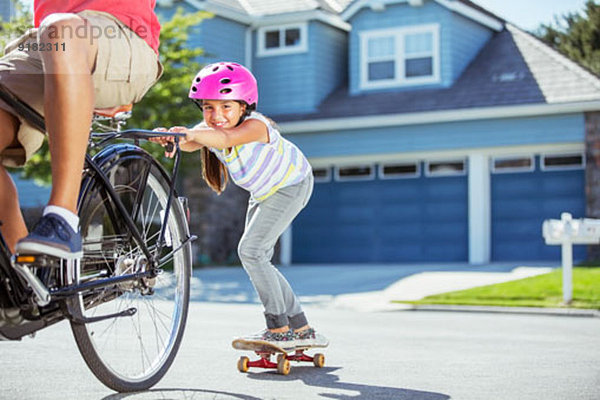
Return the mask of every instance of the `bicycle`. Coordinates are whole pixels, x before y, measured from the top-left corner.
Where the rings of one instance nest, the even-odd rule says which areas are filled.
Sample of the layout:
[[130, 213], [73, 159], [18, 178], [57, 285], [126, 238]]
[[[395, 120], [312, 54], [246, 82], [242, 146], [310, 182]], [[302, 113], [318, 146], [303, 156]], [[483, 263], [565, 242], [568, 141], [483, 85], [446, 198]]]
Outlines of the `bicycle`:
[[[177, 134], [173, 134], [176, 148], [172, 176], [148, 153], [139, 146], [139, 141], [167, 133], [122, 128], [131, 111], [130, 107], [94, 116], [78, 202], [84, 254], [81, 260], [70, 261], [54, 259], [46, 256], [12, 255], [0, 234], [0, 340], [18, 340], [65, 319], [69, 321], [80, 353], [95, 376], [108, 387], [119, 392], [146, 390], [156, 384], [165, 374], [173, 361], [181, 342], [187, 318], [192, 263], [191, 242], [197, 238], [189, 234], [187, 201], [175, 194], [175, 181], [179, 169], [180, 153]], [[45, 132], [44, 118], [0, 84], [0, 97], [32, 125]]]

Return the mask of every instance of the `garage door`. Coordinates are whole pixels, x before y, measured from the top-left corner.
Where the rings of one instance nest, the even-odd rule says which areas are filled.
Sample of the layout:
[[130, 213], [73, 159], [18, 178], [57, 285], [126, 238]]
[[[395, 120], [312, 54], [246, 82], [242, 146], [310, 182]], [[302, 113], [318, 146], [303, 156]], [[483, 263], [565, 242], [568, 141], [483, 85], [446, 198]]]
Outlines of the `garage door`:
[[[546, 154], [524, 157], [499, 157], [492, 160], [491, 196], [492, 200], [492, 259], [496, 261], [560, 260], [560, 246], [546, 246], [542, 236], [542, 224], [545, 219], [560, 219], [561, 212], [570, 212], [574, 218], [582, 218], [585, 214], [585, 192], [584, 159], [583, 154]], [[585, 258], [586, 252], [585, 246], [574, 246], [574, 258], [581, 260]]]
[[409, 261], [466, 261], [468, 257], [467, 182], [464, 160], [441, 161], [368, 165], [321, 169], [315, 170], [316, 182], [312, 198], [309, 204], [293, 224], [293, 262], [304, 263], [404, 262]]

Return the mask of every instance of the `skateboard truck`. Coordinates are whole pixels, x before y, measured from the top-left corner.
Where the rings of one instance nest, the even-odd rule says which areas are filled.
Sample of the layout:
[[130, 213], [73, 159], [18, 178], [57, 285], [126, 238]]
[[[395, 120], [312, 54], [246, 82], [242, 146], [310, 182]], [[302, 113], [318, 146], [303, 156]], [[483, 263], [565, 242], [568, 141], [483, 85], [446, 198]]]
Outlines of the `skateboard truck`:
[[247, 357], [243, 355], [238, 361], [238, 370], [241, 372], [247, 372], [252, 367], [270, 369], [277, 369], [277, 372], [283, 375], [288, 375], [291, 368], [290, 361], [303, 362], [312, 362], [315, 367], [322, 368], [324, 365], [324, 355], [320, 353], [310, 356], [304, 353], [305, 349], [296, 349], [294, 354], [290, 354], [286, 352], [282, 352], [277, 355], [277, 363], [271, 361], [271, 356], [277, 352], [271, 351], [256, 351], [255, 353], [260, 356], [260, 360], [252, 361]]

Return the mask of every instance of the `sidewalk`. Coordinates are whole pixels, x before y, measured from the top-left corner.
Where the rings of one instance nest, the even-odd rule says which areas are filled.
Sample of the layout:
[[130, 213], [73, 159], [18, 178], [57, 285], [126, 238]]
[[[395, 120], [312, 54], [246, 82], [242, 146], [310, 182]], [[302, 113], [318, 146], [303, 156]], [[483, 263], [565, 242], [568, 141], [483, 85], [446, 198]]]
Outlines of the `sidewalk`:
[[418, 300], [431, 295], [460, 290], [521, 279], [547, 273], [552, 271], [552, 267], [532, 267], [522, 266], [506, 272], [457, 271], [447, 272], [423, 272], [409, 276], [392, 284], [383, 290], [373, 292], [348, 294], [336, 296], [333, 302], [334, 306], [342, 308], [348, 308], [361, 311], [385, 311], [414, 309], [414, 305], [390, 303], [394, 300], [405, 301]]
[[332, 306], [340, 308], [367, 312], [388, 311], [448, 311], [525, 314], [581, 316], [586, 317], [600, 317], [600, 311], [594, 310], [567, 308], [511, 307], [487, 306], [437, 305], [419, 305], [392, 303], [392, 301], [404, 301], [419, 300], [425, 297], [432, 295], [521, 279], [551, 272], [554, 268], [548, 267], [530, 267], [522, 266], [507, 272], [425, 272], [409, 276], [389, 286], [385, 290], [363, 293], [339, 295], [334, 298]]
[[[546, 273], [559, 266], [548, 263], [492, 263], [488, 265], [475, 266], [458, 263], [445, 264], [351, 264], [319, 265], [297, 265], [279, 268], [291, 285], [303, 304], [321, 307], [329, 307], [366, 312], [418, 310], [488, 312], [499, 312], [596, 316], [600, 316], [600, 312], [593, 310], [530, 308], [415, 305], [392, 303], [393, 300], [417, 300], [430, 295], [515, 280]], [[192, 301], [199, 301], [229, 303], [260, 303], [247, 275], [241, 267], [211, 267], [196, 269], [192, 281]]]

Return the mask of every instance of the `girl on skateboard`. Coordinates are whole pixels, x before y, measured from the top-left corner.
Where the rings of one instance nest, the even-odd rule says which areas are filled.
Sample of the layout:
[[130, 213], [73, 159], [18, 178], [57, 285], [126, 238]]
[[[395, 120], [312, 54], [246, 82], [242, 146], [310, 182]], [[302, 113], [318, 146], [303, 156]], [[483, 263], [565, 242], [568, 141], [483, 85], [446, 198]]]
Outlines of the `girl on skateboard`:
[[[183, 151], [202, 151], [202, 177], [218, 195], [224, 190], [228, 180], [228, 171], [233, 182], [250, 193], [244, 232], [238, 246], [238, 255], [255, 288], [263, 305], [267, 329], [257, 334], [242, 337], [246, 340], [263, 340], [284, 348], [303, 346], [312, 347], [326, 347], [329, 341], [310, 327], [298, 299], [287, 281], [271, 262], [277, 240], [308, 202], [313, 188], [313, 178], [311, 166], [301, 151], [281, 135], [273, 121], [256, 111], [258, 96], [257, 82], [252, 73], [240, 64], [229, 62], [218, 62], [205, 67], [196, 75], [188, 95], [202, 110], [204, 122], [191, 129], [179, 126], [170, 128], [169, 132], [185, 133], [185, 137], [180, 139], [180, 146]], [[161, 137], [153, 140], [165, 146], [173, 137]], [[165, 154], [169, 157], [175, 155], [172, 151]], [[167, 131], [163, 127], [157, 131]]]

